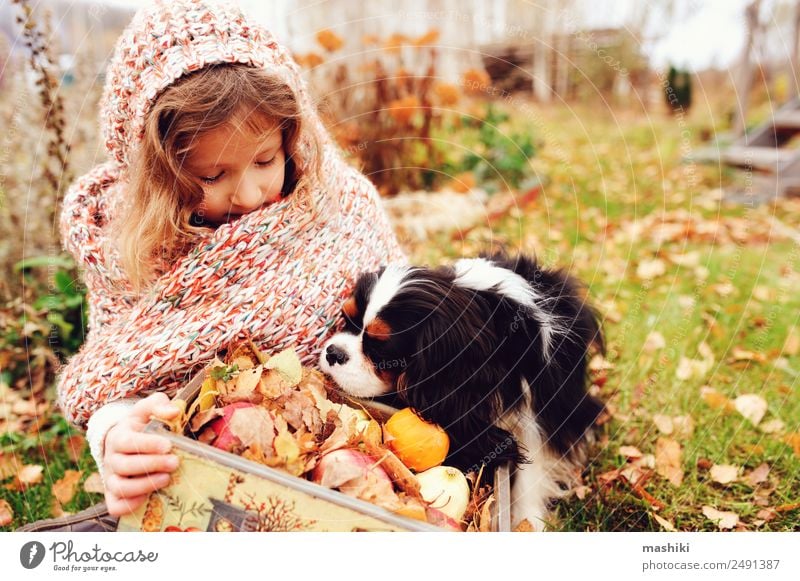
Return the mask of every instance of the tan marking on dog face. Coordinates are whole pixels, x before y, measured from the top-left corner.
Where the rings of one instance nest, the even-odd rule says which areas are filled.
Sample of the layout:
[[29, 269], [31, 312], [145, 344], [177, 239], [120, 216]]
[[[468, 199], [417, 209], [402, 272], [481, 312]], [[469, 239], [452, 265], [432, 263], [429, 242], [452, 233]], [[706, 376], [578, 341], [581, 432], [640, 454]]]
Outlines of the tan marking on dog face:
[[354, 297], [350, 297], [344, 304], [342, 308], [342, 312], [348, 317], [354, 321], [358, 314], [358, 308]]
[[375, 318], [365, 329], [366, 334], [375, 339], [384, 341], [390, 338], [392, 330], [388, 323], [379, 318]]

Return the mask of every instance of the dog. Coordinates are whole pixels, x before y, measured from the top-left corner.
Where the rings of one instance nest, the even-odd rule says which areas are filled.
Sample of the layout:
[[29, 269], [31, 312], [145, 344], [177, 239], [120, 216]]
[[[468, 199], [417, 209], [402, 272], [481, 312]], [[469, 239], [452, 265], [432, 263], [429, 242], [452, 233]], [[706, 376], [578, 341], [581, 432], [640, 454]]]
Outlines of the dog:
[[467, 472], [485, 466], [489, 475], [499, 465], [510, 462], [515, 467], [511, 485], [512, 521], [515, 526], [525, 519], [538, 531], [548, 522], [549, 503], [567, 493], [584, 466], [593, 429], [605, 406], [587, 391], [589, 350], [605, 351], [602, 330], [596, 310], [586, 302], [581, 282], [562, 271], [542, 268], [534, 258], [500, 253], [458, 260], [454, 265], [435, 268], [393, 265], [359, 276], [353, 295], [343, 304], [344, 329], [324, 343], [318, 365], [344, 391], [356, 397], [371, 398], [392, 394], [425, 420], [441, 426], [450, 436], [451, 448], [445, 463]]

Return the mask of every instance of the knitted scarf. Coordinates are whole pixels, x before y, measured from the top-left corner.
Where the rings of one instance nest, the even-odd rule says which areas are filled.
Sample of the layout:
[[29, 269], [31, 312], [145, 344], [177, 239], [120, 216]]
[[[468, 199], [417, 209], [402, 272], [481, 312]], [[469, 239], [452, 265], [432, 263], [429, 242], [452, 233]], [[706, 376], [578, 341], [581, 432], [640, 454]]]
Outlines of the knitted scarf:
[[[85, 344], [57, 373], [58, 403], [69, 421], [83, 428], [97, 408], [121, 398], [161, 391], [171, 396], [220, 350], [248, 337], [268, 353], [295, 346], [304, 364], [315, 364], [321, 344], [337, 329], [341, 304], [351, 292], [358, 274], [392, 263], [405, 261], [373, 185], [360, 173], [346, 165], [320, 123], [294, 61], [267, 31], [248, 20], [231, 5], [188, 0], [170, 0], [139, 11], [119, 39], [109, 70], [100, 109], [109, 161], [95, 168], [74, 183], [65, 196], [60, 219], [62, 242], [81, 267], [89, 300], [89, 325]], [[324, 145], [322, 160], [325, 185], [302, 179], [290, 196], [239, 218], [201, 236], [187, 251], [157, 269], [159, 275], [145, 293], [135, 296], [114, 252], [105, 253], [109, 221], [125, 208], [125, 173], [142, 135], [143, 117], [162, 90], [185, 74], [213, 63], [238, 62], [270, 69], [290, 83], [302, 107], [305, 131], [315, 131]], [[300, 148], [307, 146], [308, 135], [300, 137]]]

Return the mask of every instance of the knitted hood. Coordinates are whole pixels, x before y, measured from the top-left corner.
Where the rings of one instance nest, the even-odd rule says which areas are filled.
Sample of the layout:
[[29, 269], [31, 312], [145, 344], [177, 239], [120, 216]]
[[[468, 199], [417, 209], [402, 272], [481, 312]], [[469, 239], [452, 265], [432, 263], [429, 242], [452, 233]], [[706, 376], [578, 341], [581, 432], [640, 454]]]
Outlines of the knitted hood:
[[[60, 219], [62, 244], [75, 258], [83, 273], [89, 302], [89, 330], [84, 346], [61, 371], [58, 380], [59, 403], [70, 421], [83, 426], [95, 409], [111, 400], [163, 389], [171, 395], [185, 379], [232, 341], [250, 336], [268, 352], [294, 345], [305, 364], [316, 361], [316, 351], [334, 329], [341, 304], [360, 273], [393, 262], [405, 262], [374, 187], [363, 175], [346, 165], [319, 120], [296, 63], [268, 31], [250, 21], [232, 4], [186, 0], [163, 0], [139, 11], [120, 37], [110, 64], [100, 108], [102, 131], [110, 159], [76, 181], [65, 196]], [[114, 216], [125, 216], [126, 174], [142, 138], [144, 117], [161, 92], [182, 76], [212, 64], [237, 62], [268, 69], [283, 79], [295, 92], [304, 118], [298, 147], [308, 153], [312, 138], [323, 144], [322, 169], [326, 184], [301, 180], [291, 196], [245, 215], [198, 238], [191, 251], [166, 264], [145, 297], [136, 297], [113, 249], [106, 256], [107, 226]]]
[[[339, 157], [319, 119], [299, 70], [286, 48], [278, 44], [270, 32], [250, 20], [232, 3], [191, 0], [159, 0], [138, 11], [119, 38], [107, 70], [106, 81], [100, 104], [100, 125], [109, 162], [100, 165], [78, 180], [76, 188], [66, 196], [60, 224], [63, 246], [73, 254], [87, 278], [99, 277], [112, 287], [112, 296], [99, 297], [90, 306], [90, 328], [106, 322], [108, 313], [119, 300], [130, 304], [132, 288], [122, 270], [115, 250], [109, 250], [106, 226], [118, 212], [123, 212], [129, 195], [124, 186], [128, 168], [142, 139], [145, 116], [161, 92], [183, 76], [207, 65], [222, 63], [241, 63], [268, 69], [293, 88], [303, 114], [303, 130], [298, 146], [301, 151], [307, 151], [311, 131], [325, 145], [327, 157]], [[325, 188], [318, 188], [318, 193], [324, 193]]]

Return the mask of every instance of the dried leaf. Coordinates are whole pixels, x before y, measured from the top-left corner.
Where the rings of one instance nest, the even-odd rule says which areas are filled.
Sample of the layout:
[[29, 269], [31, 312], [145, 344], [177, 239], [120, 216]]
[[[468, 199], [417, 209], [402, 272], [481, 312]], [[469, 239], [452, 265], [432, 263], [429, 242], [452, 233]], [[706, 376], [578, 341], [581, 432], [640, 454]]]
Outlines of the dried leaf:
[[658, 438], [656, 445], [655, 460], [656, 458], [656, 470], [659, 475], [667, 479], [675, 486], [680, 486], [682, 482], [684, 474], [681, 464], [681, 447], [679, 443], [674, 440], [666, 438]]
[[0, 453], [0, 481], [4, 480], [16, 474], [20, 470], [20, 466], [15, 455], [11, 453]]
[[710, 520], [716, 522], [716, 523], [720, 530], [727, 530], [732, 529], [739, 523], [739, 516], [735, 513], [731, 512], [719, 511], [709, 506], [703, 506], [702, 509], [703, 514]]
[[76, 434], [67, 439], [65, 443], [65, 449], [69, 457], [74, 464], [77, 464], [82, 456], [87, 444], [85, 437], [81, 434]]
[[621, 446], [619, 449], [619, 453], [620, 455], [630, 459], [633, 458], [640, 458], [644, 455], [639, 449], [633, 446]]
[[731, 354], [733, 361], [755, 361], [761, 363], [766, 362], [766, 357], [763, 353], [758, 353], [740, 348], [735, 346], [732, 350]]
[[737, 397], [734, 401], [734, 406], [737, 411], [754, 425], [757, 426], [767, 411], [767, 401], [762, 397], [755, 394], [747, 394]]
[[681, 416], [676, 416], [672, 418], [672, 423], [677, 437], [684, 438], [690, 438], [694, 430], [694, 421], [692, 417], [688, 415], [683, 415]]
[[52, 485], [52, 492], [55, 497], [62, 505], [70, 502], [76, 493], [78, 484], [82, 475], [82, 471], [66, 470], [64, 476]]
[[746, 475], [744, 479], [750, 486], [755, 488], [760, 483], [767, 481], [768, 476], [770, 471], [770, 467], [767, 463], [763, 463]]
[[99, 472], [94, 472], [84, 481], [83, 488], [85, 492], [91, 493], [95, 493], [104, 494], [105, 490], [101, 477]]
[[[228, 424], [230, 432], [239, 439], [244, 447], [249, 447], [256, 444], [267, 456], [272, 449], [275, 436], [275, 422], [269, 411], [260, 406], [235, 409]], [[294, 438], [290, 437], [293, 443]]]
[[707, 343], [701, 342], [698, 348], [698, 353], [703, 357], [700, 360], [681, 357], [676, 373], [676, 377], [681, 380], [687, 380], [695, 378], [702, 378], [710, 371], [714, 364], [714, 358], [713, 353]]
[[672, 523], [664, 518], [655, 513], [650, 514], [661, 526], [665, 531], [671, 532], [675, 532], [676, 530]]
[[43, 467], [40, 465], [24, 465], [19, 471], [15, 477], [14, 482], [6, 487], [10, 489], [21, 491], [25, 490], [31, 486], [41, 483], [43, 479]]
[[491, 524], [492, 520], [491, 515], [491, 506], [495, 500], [493, 494], [485, 501], [481, 509], [480, 514], [480, 521], [479, 528], [480, 532], [491, 532]]
[[756, 516], [765, 522], [769, 522], [777, 518], [778, 514], [774, 509], [766, 508], [759, 511]]
[[666, 272], [666, 263], [662, 260], [657, 258], [650, 260], [644, 260], [639, 263], [636, 273], [639, 278], [645, 280], [649, 280], [662, 275]]
[[645, 341], [643, 348], [646, 353], [653, 353], [665, 347], [666, 346], [666, 342], [663, 336], [660, 332], [656, 331], [651, 331], [648, 335]]
[[259, 384], [262, 373], [261, 365], [247, 370], [240, 371], [233, 380], [233, 386], [228, 392], [227, 397], [230, 401], [233, 397], [239, 399], [249, 397], [255, 390]]
[[512, 532], [534, 532], [534, 528], [528, 519], [524, 519], [519, 522]]
[[784, 435], [783, 441], [791, 446], [792, 446], [795, 455], [800, 457], [800, 433], [795, 433]]
[[722, 484], [728, 484], [736, 481], [738, 477], [739, 467], [732, 465], [714, 465], [710, 470], [710, 475], [713, 481]]
[[198, 396], [200, 412], [204, 412], [215, 407], [216, 403], [215, 397], [218, 393], [216, 386], [216, 380], [209, 376], [203, 382]]
[[717, 409], [722, 409], [726, 411], [734, 411], [735, 407], [732, 401], [728, 398], [713, 388], [704, 385], [701, 389], [701, 397], [710, 407]]
[[8, 526], [13, 520], [13, 512], [12, 508], [8, 502], [4, 499], [0, 499], [0, 527]]
[[800, 350], [800, 333], [798, 333], [796, 328], [792, 328], [788, 335], [784, 344], [783, 350], [783, 354], [789, 356], [793, 356], [797, 355]]
[[301, 382], [302, 376], [302, 365], [294, 349], [290, 348], [270, 357], [264, 368], [277, 370], [282, 376], [291, 388]]
[[672, 417], [660, 414], [655, 414], [653, 417], [653, 421], [657, 428], [660, 432], [666, 435], [672, 434], [674, 427]]
[[762, 432], [767, 433], [777, 433], [783, 431], [785, 427], [785, 425], [783, 421], [779, 419], [773, 419], [759, 424], [759, 428]]

